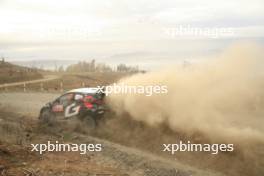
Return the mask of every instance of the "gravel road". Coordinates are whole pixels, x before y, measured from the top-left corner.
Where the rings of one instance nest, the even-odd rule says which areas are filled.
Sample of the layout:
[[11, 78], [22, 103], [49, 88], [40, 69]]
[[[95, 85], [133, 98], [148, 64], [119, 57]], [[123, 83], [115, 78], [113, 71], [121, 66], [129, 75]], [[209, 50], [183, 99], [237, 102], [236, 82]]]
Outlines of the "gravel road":
[[[217, 173], [209, 171], [204, 171], [193, 168], [193, 167], [180, 164], [178, 161], [170, 160], [159, 157], [150, 153], [143, 152], [137, 149], [127, 147], [108, 141], [104, 140], [81, 134], [77, 134], [79, 138], [72, 142], [101, 143], [103, 146], [103, 151], [97, 154], [92, 158], [98, 163], [110, 165], [110, 166], [121, 170], [129, 175], [134, 176], [200, 176], [211, 176], [222, 175]], [[33, 118], [37, 116], [40, 109], [45, 103], [52, 100], [58, 96], [58, 94], [44, 93], [0, 93], [0, 105], [7, 108], [10, 108], [11, 111], [19, 112], [27, 117]]]

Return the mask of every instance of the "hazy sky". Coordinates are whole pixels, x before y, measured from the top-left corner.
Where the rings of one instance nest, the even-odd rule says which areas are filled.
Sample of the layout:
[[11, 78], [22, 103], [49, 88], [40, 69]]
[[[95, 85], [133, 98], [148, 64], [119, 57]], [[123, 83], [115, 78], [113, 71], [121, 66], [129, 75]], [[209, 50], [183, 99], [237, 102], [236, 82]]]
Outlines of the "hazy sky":
[[[0, 0], [0, 54], [14, 60], [51, 59], [81, 59], [98, 58], [102, 60], [106, 60], [118, 62], [127, 61], [133, 62], [134, 58], [146, 58], [141, 61], [145, 63], [151, 62], [152, 58], [168, 58], [185, 56], [186, 53], [193, 53], [193, 55], [218, 49], [234, 41], [242, 38], [251, 39], [261, 39], [264, 35], [264, 0], [230, 0], [226, 1], [220, 0], [120, 0], [46, 0]], [[211, 46], [213, 41], [215, 46]]]

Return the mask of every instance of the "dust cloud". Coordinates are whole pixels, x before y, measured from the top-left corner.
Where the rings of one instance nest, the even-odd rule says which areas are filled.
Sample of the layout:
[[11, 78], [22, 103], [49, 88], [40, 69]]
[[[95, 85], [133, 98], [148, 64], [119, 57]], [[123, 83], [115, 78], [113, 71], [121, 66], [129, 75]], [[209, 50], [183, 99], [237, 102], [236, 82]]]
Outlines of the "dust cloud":
[[133, 120], [144, 122], [151, 126], [157, 127], [162, 124], [166, 124], [170, 128], [175, 131], [182, 131], [188, 134], [192, 134], [198, 132], [204, 134], [213, 142], [217, 142], [221, 141], [234, 143], [244, 141], [248, 142], [253, 141], [258, 141], [262, 143], [264, 140], [264, 132], [263, 128], [264, 120], [264, 71], [263, 67], [264, 61], [264, 52], [263, 48], [254, 44], [239, 44], [230, 47], [220, 55], [186, 67], [177, 66], [154, 72], [150, 72], [143, 74], [139, 74], [120, 80], [120, 84], [145, 86], [152, 85], [166, 85], [168, 89], [168, 94], [154, 94], [151, 96], [147, 96], [140, 94], [111, 94], [107, 99], [112, 108], [117, 114], [128, 113]]

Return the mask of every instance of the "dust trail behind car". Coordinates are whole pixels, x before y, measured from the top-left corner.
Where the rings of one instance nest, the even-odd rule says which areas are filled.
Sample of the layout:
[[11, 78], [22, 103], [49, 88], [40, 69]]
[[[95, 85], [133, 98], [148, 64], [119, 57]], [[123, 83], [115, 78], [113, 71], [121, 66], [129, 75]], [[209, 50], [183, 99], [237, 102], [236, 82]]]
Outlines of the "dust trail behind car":
[[[262, 68], [264, 62], [263, 57], [264, 53], [259, 49], [251, 47], [238, 47], [232, 48], [219, 58], [204, 63], [191, 66], [187, 68], [179, 68], [175, 69], [138, 75], [119, 81], [129, 85], [168, 85], [168, 94], [154, 95], [150, 97], [140, 94], [113, 94], [109, 98], [109, 104], [118, 112], [128, 112], [134, 120], [142, 121], [154, 126], [159, 124], [166, 123], [174, 130], [182, 130], [191, 133], [198, 130], [207, 134], [213, 140], [217, 138], [228, 141], [236, 141], [239, 136], [239, 139], [249, 139], [264, 140], [263, 121], [263, 117], [264, 113], [263, 109], [264, 103], [264, 73]], [[245, 48], [251, 48], [250, 50]]]
[[[241, 152], [237, 157], [236, 163], [230, 163], [227, 167], [226, 162], [228, 157], [216, 156], [217, 160], [205, 162], [203, 157], [191, 159], [197, 160], [201, 163], [210, 163], [214, 167], [212, 163], [216, 162], [218, 169], [230, 168], [235, 168], [233, 174], [238, 173], [257, 175], [263, 174], [263, 169], [260, 165], [264, 163], [262, 158], [263, 154], [262, 150], [264, 146], [264, 112], [263, 108], [264, 104], [264, 74], [263, 70], [264, 58], [263, 48], [250, 44], [233, 46], [218, 57], [208, 59], [185, 68], [179, 67], [170, 68], [165, 70], [144, 74], [140, 74], [121, 80], [120, 83], [128, 85], [168, 85], [168, 94], [148, 96], [140, 94], [113, 94], [108, 97], [109, 105], [123, 118], [129, 117], [137, 121], [142, 122], [157, 129], [165, 124], [167, 126], [176, 133], [183, 133], [187, 136], [198, 136], [203, 139], [198, 142], [223, 143], [231, 143], [235, 144], [235, 150]], [[155, 143], [157, 141], [145, 140], [145, 143]], [[195, 142], [195, 138], [189, 138], [190, 140]], [[141, 133], [145, 133], [143, 129]]]

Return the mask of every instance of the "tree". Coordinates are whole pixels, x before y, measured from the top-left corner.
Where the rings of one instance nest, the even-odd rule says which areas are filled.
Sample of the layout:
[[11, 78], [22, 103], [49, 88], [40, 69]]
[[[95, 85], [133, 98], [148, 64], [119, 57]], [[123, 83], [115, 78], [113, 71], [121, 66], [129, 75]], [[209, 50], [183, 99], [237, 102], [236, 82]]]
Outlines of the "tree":
[[2, 64], [5, 63], [5, 58], [3, 57], [1, 57], [1, 62]]
[[128, 66], [124, 64], [119, 64], [117, 67], [117, 72], [139, 72], [138, 66], [133, 66], [135, 67], [131, 66]]
[[64, 72], [64, 68], [62, 64], [58, 69], [58, 72]]
[[96, 68], [95, 64], [96, 66], [95, 61], [94, 59], [93, 59], [90, 64], [90, 70], [88, 71], [94, 72], [95, 70], [95, 66]]

